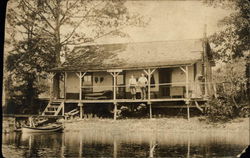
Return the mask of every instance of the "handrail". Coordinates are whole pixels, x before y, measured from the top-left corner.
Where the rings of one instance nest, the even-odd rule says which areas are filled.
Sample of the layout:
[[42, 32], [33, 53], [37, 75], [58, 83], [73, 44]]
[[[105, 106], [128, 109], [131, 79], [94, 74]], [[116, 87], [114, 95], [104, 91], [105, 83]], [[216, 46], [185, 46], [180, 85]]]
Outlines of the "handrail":
[[57, 116], [61, 110], [62, 110], [64, 105], [64, 101], [63, 100], [60, 104], [60, 105], [54, 115]]
[[[150, 84], [150, 86], [171, 86], [175, 85], [176, 86], [180, 85], [181, 86], [185, 86], [186, 84], [186, 82], [174, 82], [170, 83], [164, 83]], [[189, 87], [191, 85], [198, 85], [196, 84], [203, 85], [213, 84], [217, 84], [219, 83], [211, 82], [188, 82]], [[100, 87], [113, 87], [115, 86], [113, 85], [90, 85], [86, 86], [82, 86], [80, 87], [85, 88]], [[120, 85], [118, 83], [115, 87], [130, 87], [130, 85], [129, 84], [123, 85], [124, 84]], [[222, 82], [221, 84], [223, 84]], [[146, 86], [148, 86], [147, 84]]]

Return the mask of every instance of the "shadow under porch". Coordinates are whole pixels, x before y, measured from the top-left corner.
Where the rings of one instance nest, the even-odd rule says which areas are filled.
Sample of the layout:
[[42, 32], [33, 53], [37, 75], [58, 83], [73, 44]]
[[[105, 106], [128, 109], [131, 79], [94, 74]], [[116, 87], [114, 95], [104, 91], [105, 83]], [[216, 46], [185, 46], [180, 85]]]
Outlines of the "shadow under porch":
[[[198, 100], [193, 100], [187, 105], [184, 100], [180, 101], [160, 101], [152, 102], [151, 104], [147, 104], [147, 101], [137, 100], [130, 102], [129, 101], [125, 102], [118, 102], [114, 105], [114, 102], [108, 101], [97, 102], [83, 101], [77, 101], [75, 100], [71, 101], [69, 100], [65, 102], [65, 114], [72, 110], [76, 109], [80, 112], [76, 115], [83, 119], [102, 118], [113, 118], [114, 114], [115, 105], [117, 106], [117, 118], [149, 118], [151, 113], [151, 118], [174, 117], [183, 117], [198, 116], [203, 114], [208, 107], [206, 104], [206, 100], [201, 100], [197, 101]], [[198, 103], [198, 107], [195, 103], [195, 101], [199, 102]], [[138, 111], [142, 106], [144, 109]], [[128, 113], [125, 116], [124, 113]]]

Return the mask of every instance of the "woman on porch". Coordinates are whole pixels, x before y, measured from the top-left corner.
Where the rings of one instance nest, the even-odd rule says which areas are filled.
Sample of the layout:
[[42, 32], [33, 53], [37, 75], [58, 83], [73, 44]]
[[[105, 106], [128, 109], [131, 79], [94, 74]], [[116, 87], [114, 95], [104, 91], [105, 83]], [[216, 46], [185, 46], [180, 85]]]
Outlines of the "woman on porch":
[[133, 101], [134, 100], [136, 99], [136, 90], [137, 82], [133, 75], [132, 74], [129, 80], [129, 86], [132, 97]]
[[195, 78], [195, 80], [193, 88], [193, 92], [192, 97], [195, 98], [201, 98], [202, 96], [202, 75], [201, 74], [197, 74]]

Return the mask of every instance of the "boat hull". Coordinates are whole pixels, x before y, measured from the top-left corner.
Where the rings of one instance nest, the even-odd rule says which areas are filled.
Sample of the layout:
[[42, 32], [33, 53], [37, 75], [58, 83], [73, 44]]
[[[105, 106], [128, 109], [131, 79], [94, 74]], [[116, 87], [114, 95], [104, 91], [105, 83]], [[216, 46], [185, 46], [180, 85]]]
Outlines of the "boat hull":
[[22, 127], [22, 133], [44, 133], [57, 132], [61, 132], [63, 130], [63, 126], [61, 124], [60, 126], [50, 127], [39, 127], [41, 128], [37, 127]]

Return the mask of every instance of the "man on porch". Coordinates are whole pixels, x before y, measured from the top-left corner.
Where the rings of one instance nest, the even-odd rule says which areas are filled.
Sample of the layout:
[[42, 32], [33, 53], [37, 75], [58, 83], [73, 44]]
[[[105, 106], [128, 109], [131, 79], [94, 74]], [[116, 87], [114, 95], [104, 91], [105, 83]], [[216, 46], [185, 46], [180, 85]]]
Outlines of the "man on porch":
[[138, 81], [138, 84], [140, 88], [141, 92], [141, 99], [144, 99], [142, 100], [146, 99], [146, 86], [148, 81], [147, 80], [147, 79], [143, 73], [142, 72], [141, 76]]

